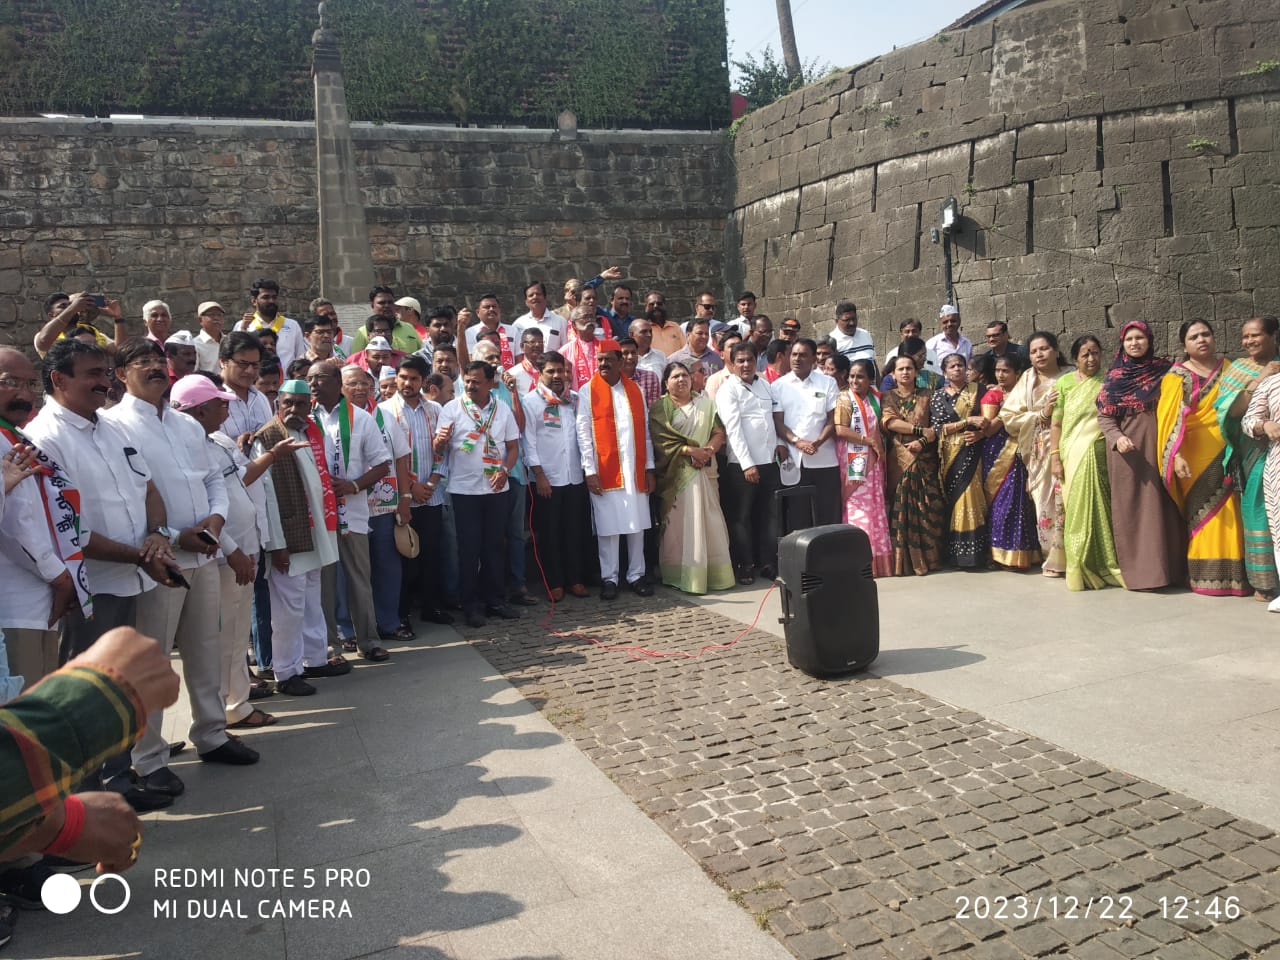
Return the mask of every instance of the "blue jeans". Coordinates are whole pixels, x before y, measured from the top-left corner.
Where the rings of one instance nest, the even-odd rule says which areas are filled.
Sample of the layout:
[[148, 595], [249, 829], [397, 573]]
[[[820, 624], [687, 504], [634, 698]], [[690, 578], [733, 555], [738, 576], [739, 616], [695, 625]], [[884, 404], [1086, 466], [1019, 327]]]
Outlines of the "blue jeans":
[[401, 557], [395, 545], [396, 514], [385, 514], [370, 518], [368, 540], [372, 581], [372, 588], [377, 625], [380, 633], [394, 634], [399, 627], [399, 605], [402, 571]]
[[251, 624], [251, 638], [258, 667], [264, 669], [272, 667], [272, 635], [270, 597], [266, 575], [271, 563], [270, 553], [265, 549], [260, 551], [258, 569], [254, 584], [253, 604]]

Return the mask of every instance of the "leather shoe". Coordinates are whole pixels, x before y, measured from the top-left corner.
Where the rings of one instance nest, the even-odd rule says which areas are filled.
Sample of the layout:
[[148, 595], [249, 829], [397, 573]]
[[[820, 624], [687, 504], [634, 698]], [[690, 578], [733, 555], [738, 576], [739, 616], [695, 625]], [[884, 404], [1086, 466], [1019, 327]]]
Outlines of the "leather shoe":
[[185, 740], [179, 740], [169, 744], [169, 757], [173, 758], [185, 751], [188, 745]]
[[427, 609], [422, 612], [420, 617], [423, 621], [443, 625], [450, 625], [454, 623], [454, 619], [452, 615], [442, 610], [436, 609]]
[[612, 581], [606, 581], [602, 584], [600, 596], [602, 600], [608, 601], [612, 601], [616, 599], [618, 595], [618, 585]]
[[532, 606], [537, 605], [537, 599], [527, 593], [523, 592], [511, 595], [508, 599], [508, 603], [523, 606]]
[[274, 670], [270, 667], [261, 668], [256, 671], [256, 678], [262, 680], [269, 680], [273, 681], [275, 678]]
[[516, 620], [521, 618], [522, 614], [518, 611], [505, 604], [494, 604], [486, 606], [485, 611], [486, 615], [493, 616], [506, 620]]
[[249, 697], [250, 701], [267, 698], [273, 696], [275, 692], [269, 683], [263, 682], [258, 683], [251, 683]]
[[361, 657], [366, 660], [373, 662], [383, 662], [389, 659], [390, 655], [388, 651], [381, 647], [375, 646], [368, 650], [361, 653]]
[[141, 778], [133, 770], [128, 773], [114, 778], [104, 784], [104, 789], [112, 790], [122, 795], [136, 813], [144, 813], [166, 808], [172, 805], [175, 799], [173, 794], [150, 789], [145, 786]]
[[162, 767], [149, 774], [140, 776], [140, 781], [145, 788], [152, 791], [168, 794], [175, 797], [180, 796], [185, 790], [185, 784], [173, 771], [166, 767]]
[[578, 583], [570, 586], [568, 590], [569, 594], [575, 597], [582, 598], [589, 596], [589, 590], [584, 584]]
[[628, 584], [629, 588], [638, 596], [643, 597], [649, 597], [654, 594], [654, 590], [652, 586], [642, 578]]
[[351, 672], [352, 666], [347, 660], [334, 658], [319, 666], [309, 666], [305, 668], [302, 676], [307, 679], [333, 677], [345, 675]]
[[773, 567], [768, 565], [764, 565], [758, 568], [758, 574], [761, 579], [773, 581], [776, 577], [776, 573]]
[[550, 590], [550, 599], [554, 602], [559, 602], [564, 599], [565, 591], [563, 588], [557, 587]]
[[234, 765], [248, 765], [257, 763], [260, 757], [258, 752], [247, 746], [237, 739], [229, 738], [226, 742], [213, 750], [199, 754], [201, 760], [205, 762], [220, 763]]
[[317, 692], [315, 687], [308, 683], [299, 675], [294, 675], [283, 681], [276, 681], [276, 693], [292, 696], [310, 696]]
[[465, 619], [466, 625], [471, 628], [481, 628], [487, 626], [487, 619], [478, 611], [471, 611], [466, 614]]

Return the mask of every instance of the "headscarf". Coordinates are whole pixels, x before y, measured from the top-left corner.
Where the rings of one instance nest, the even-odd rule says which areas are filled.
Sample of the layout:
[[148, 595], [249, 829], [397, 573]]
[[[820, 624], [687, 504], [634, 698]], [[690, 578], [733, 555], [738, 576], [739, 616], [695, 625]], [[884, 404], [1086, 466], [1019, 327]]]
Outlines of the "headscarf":
[[[1131, 321], [1123, 326], [1120, 332], [1120, 346], [1111, 366], [1107, 372], [1096, 402], [1102, 415], [1115, 417], [1130, 413], [1137, 413], [1152, 410], [1158, 401], [1161, 379], [1173, 364], [1169, 359], [1156, 356], [1154, 352], [1154, 339], [1150, 328], [1144, 321]], [[1138, 329], [1148, 337], [1148, 351], [1141, 357], [1135, 358], [1128, 355], [1123, 348], [1124, 337], [1129, 329]]]

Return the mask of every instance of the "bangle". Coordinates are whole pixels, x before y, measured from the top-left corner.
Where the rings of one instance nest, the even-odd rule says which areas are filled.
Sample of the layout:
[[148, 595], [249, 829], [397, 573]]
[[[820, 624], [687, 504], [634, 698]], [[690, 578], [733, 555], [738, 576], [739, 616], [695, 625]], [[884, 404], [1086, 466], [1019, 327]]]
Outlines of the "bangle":
[[43, 852], [55, 855], [60, 855], [69, 851], [82, 834], [86, 819], [85, 807], [79, 797], [69, 794], [64, 801], [64, 810], [65, 818], [61, 829], [53, 841]]

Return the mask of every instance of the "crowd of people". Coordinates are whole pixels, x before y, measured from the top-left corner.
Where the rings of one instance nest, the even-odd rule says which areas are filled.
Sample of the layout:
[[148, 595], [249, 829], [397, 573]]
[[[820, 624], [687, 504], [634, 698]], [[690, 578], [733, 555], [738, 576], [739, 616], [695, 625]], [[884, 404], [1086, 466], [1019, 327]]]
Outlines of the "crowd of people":
[[[197, 307], [198, 332], [177, 329], [164, 301], [147, 301], [137, 331], [115, 299], [54, 294], [35, 342], [39, 368], [21, 350], [0, 348], [0, 452], [34, 457], [39, 469], [13, 486], [0, 528], [0, 622], [7, 644], [0, 684], [10, 695], [38, 681], [116, 627], [134, 628], [181, 655], [194, 747], [202, 761], [246, 766], [260, 759], [233, 731], [275, 724], [264, 698], [315, 694], [314, 680], [349, 673], [348, 654], [383, 663], [390, 643], [415, 639], [415, 621], [478, 627], [566, 597], [651, 595], [657, 582], [694, 594], [775, 577], [778, 535], [803, 523], [857, 525], [869, 538], [875, 576], [925, 574], [940, 567], [1039, 569], [1075, 590], [1114, 585], [1142, 591], [1177, 585], [1213, 595], [1254, 595], [1278, 611], [1275, 534], [1280, 535], [1280, 362], [1274, 317], [1245, 322], [1241, 360], [1222, 360], [1209, 322], [1184, 323], [1177, 362], [1160, 357], [1147, 324], [1127, 323], [1116, 346], [1083, 334], [1063, 357], [1053, 333], [1038, 332], [1016, 345], [1001, 321], [986, 326], [987, 351], [976, 353], [953, 303], [941, 307], [936, 336], [910, 318], [882, 363], [852, 301], [838, 304], [831, 327], [808, 339], [793, 316], [775, 326], [749, 291], [738, 296], [734, 318], [721, 321], [713, 292], [697, 296], [692, 319], [676, 323], [661, 292], [614, 283], [607, 308], [599, 292], [622, 273], [615, 267], [590, 280], [566, 282], [562, 307], [551, 310], [541, 281], [522, 290], [525, 312], [509, 325], [494, 293], [459, 311], [373, 287], [366, 321], [343, 332], [331, 301], [313, 299], [301, 324], [283, 313], [278, 283], [261, 278], [231, 330], [217, 301]], [[165, 742], [158, 710], [132, 749], [107, 757], [90, 781], [143, 811], [169, 806], [185, 787], [168, 763], [185, 745]], [[797, 484], [810, 488], [809, 510], [781, 509], [778, 491]], [[0, 873], [0, 890], [31, 883], [27, 874]]]

